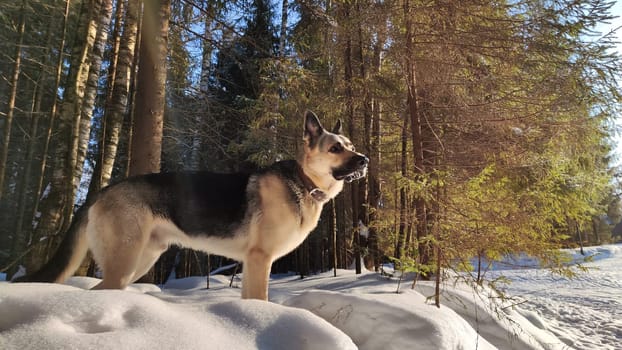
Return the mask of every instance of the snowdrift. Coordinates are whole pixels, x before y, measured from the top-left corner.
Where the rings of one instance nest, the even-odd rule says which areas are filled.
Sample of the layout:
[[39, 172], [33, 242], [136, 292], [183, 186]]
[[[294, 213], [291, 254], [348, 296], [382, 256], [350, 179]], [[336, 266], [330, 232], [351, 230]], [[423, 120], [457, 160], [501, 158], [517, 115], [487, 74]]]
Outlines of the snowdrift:
[[487, 298], [456, 289], [444, 297], [446, 304], [438, 308], [426, 302], [430, 284], [420, 283], [418, 290], [406, 290], [396, 295], [396, 281], [373, 273], [355, 275], [352, 271], [340, 270], [337, 278], [331, 272], [301, 280], [296, 276], [276, 277], [271, 282], [271, 302], [241, 300], [239, 288], [229, 288], [229, 279], [223, 276], [211, 276], [209, 290], [205, 289], [206, 279], [198, 277], [174, 280], [161, 288], [153, 285], [135, 284], [124, 290], [91, 291], [86, 289], [98, 283], [98, 279], [74, 277], [66, 285], [50, 284], [0, 284], [0, 349], [7, 349], [244, 349], [402, 349], [406, 348], [427, 349], [559, 349], [564, 344], [551, 334], [537, 327], [516, 312], [508, 312], [500, 319], [491, 310], [498, 309], [486, 304]]
[[[212, 275], [208, 291], [205, 276], [172, 280], [164, 286], [133, 284], [125, 290], [92, 291], [88, 289], [99, 283], [97, 278], [72, 277], [66, 285], [52, 284], [12, 284], [0, 281], [0, 349], [245, 349], [400, 349], [408, 348], [437, 350], [476, 349], [619, 349], [622, 310], [622, 244], [585, 248], [586, 255], [592, 256], [585, 265], [592, 272], [570, 280], [536, 268], [526, 268], [533, 261], [527, 257], [516, 257], [491, 275], [502, 274], [513, 281], [506, 291], [516, 299], [503, 301], [487, 289], [476, 291], [461, 283], [445, 285], [440, 309], [427, 300], [433, 293], [433, 283], [419, 281], [414, 291], [403, 285], [400, 294], [396, 294], [397, 281], [369, 272], [360, 275], [348, 270], [339, 270], [336, 278], [330, 272], [302, 279], [296, 276], [275, 276], [271, 281], [270, 302], [240, 300], [239, 279], [229, 288], [229, 277]], [[576, 250], [568, 250], [577, 262], [586, 258]]]

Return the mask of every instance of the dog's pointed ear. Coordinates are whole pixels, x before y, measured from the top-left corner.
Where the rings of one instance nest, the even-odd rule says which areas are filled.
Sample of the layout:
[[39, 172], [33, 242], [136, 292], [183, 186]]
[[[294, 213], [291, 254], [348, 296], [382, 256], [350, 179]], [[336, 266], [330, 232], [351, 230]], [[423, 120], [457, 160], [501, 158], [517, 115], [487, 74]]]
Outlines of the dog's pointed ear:
[[317, 116], [311, 111], [307, 111], [305, 114], [305, 119], [303, 139], [307, 142], [310, 147], [313, 147], [317, 139], [323, 132], [323, 128]]
[[338, 119], [332, 131], [332, 133], [340, 135], [343, 131], [342, 123], [341, 119]]

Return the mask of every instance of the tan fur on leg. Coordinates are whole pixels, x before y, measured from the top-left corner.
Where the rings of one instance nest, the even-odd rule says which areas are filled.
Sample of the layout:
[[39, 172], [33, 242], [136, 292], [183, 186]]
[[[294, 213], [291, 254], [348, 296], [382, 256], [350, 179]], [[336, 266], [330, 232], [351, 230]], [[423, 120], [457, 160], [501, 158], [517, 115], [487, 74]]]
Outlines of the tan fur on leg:
[[268, 300], [268, 284], [271, 265], [272, 262], [269, 256], [263, 251], [259, 249], [253, 249], [248, 253], [244, 262], [243, 273], [242, 296], [243, 299], [251, 299]]

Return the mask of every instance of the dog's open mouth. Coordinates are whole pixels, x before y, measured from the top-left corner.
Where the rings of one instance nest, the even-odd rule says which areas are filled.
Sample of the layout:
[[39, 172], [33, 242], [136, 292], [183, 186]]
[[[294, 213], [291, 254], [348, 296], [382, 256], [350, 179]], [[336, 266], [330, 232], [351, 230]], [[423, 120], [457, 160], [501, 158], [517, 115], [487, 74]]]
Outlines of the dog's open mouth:
[[349, 183], [364, 177], [366, 176], [367, 168], [368, 167], [365, 167], [352, 173], [344, 177], [344, 181], [348, 183]]
[[361, 178], [365, 177], [367, 172], [367, 168], [366, 166], [361, 168], [349, 171], [339, 170], [334, 171], [333, 174], [334, 178], [338, 180], [342, 180], [348, 183], [352, 182]]
[[353, 181], [357, 180], [365, 176], [367, 171], [367, 166], [369, 162], [369, 159], [363, 155], [358, 155], [349, 159], [349, 161], [341, 167], [334, 169], [332, 173], [334, 178], [338, 180], [342, 180], [349, 183]]

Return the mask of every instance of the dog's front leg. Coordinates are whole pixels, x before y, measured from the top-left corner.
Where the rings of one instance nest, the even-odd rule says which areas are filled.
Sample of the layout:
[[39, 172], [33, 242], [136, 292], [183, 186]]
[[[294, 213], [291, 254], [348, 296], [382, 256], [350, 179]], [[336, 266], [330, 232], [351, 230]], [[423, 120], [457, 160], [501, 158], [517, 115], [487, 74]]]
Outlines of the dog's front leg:
[[246, 256], [243, 266], [242, 297], [244, 299], [253, 299], [268, 300], [268, 284], [272, 260], [269, 255], [259, 248], [252, 248]]

